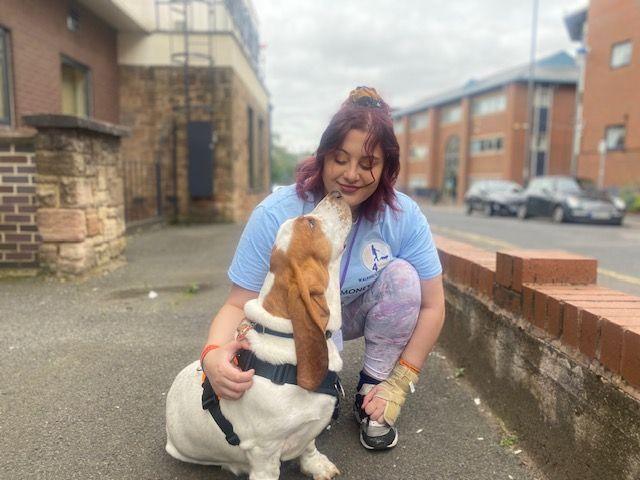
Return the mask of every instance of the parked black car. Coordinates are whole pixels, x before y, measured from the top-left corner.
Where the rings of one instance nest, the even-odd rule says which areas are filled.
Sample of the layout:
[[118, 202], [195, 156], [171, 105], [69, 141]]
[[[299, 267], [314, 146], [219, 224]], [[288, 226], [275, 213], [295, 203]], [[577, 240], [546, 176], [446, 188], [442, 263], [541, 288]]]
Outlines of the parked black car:
[[522, 187], [518, 184], [512, 181], [504, 180], [480, 180], [475, 182], [466, 193], [464, 199], [467, 214], [471, 214], [475, 210], [484, 212], [486, 215], [491, 216], [495, 214], [508, 215], [516, 215], [518, 207], [524, 200], [522, 193]]
[[585, 222], [621, 225], [623, 221], [626, 206], [623, 200], [604, 191], [598, 190], [591, 180], [574, 178], [569, 176], [540, 176], [531, 180], [524, 192], [525, 200], [518, 209], [518, 218], [523, 219], [534, 216], [543, 216], [550, 217], [555, 223], [570, 222]]

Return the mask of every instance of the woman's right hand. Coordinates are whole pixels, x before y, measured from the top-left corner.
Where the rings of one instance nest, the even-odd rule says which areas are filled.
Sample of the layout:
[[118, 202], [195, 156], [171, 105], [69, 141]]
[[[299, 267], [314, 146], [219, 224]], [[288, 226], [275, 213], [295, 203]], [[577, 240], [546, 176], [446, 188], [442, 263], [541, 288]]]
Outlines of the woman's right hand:
[[238, 399], [253, 385], [253, 380], [254, 370], [242, 371], [231, 361], [239, 349], [249, 349], [249, 345], [245, 341], [241, 341], [234, 340], [222, 346], [207, 353], [203, 361], [203, 369], [214, 391], [220, 398], [231, 399]]

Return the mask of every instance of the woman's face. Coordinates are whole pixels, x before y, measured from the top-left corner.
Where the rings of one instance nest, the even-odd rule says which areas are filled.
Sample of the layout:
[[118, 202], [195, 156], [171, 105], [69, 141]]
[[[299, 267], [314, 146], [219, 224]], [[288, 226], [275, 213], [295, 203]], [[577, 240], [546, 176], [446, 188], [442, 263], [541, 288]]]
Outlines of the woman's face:
[[350, 130], [346, 136], [342, 145], [334, 152], [325, 155], [322, 177], [326, 194], [335, 190], [340, 191], [355, 214], [359, 206], [374, 193], [379, 184], [383, 168], [384, 161], [382, 149], [378, 144], [369, 156], [365, 150], [365, 143], [368, 133], [360, 130]]

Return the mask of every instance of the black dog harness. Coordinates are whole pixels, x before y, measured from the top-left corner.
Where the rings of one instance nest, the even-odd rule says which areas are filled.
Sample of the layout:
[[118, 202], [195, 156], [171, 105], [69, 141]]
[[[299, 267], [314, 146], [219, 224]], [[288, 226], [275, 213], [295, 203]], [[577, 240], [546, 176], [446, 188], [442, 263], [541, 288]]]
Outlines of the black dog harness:
[[[236, 356], [239, 368], [245, 371], [255, 368], [255, 374], [268, 379], [277, 385], [288, 384], [297, 385], [297, 366], [292, 364], [273, 365], [258, 358], [249, 350], [241, 350]], [[225, 435], [225, 438], [230, 445], [235, 446], [239, 445], [240, 440], [228, 419], [222, 414], [218, 397], [213, 390], [206, 375], [203, 383], [202, 408], [209, 411], [214, 420]], [[331, 419], [338, 418], [339, 394], [342, 388], [337, 372], [329, 371], [315, 392], [336, 397], [336, 405]], [[258, 332], [288, 338], [293, 338], [293, 334], [277, 332], [257, 324], [253, 326]], [[327, 332], [326, 338], [330, 338], [332, 332]]]

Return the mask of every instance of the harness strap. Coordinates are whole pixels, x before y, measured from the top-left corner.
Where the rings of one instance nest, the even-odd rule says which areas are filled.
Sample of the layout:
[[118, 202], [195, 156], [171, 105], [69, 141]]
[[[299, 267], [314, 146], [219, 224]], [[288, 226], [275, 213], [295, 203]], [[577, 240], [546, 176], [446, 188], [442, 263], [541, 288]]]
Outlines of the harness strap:
[[209, 381], [206, 375], [203, 383], [202, 408], [209, 411], [215, 421], [223, 432], [226, 440], [230, 445], [235, 446], [239, 445], [240, 439], [234, 431], [232, 425], [224, 415], [222, 414], [218, 397], [213, 390]]
[[[237, 356], [239, 367], [243, 370], [255, 369], [255, 374], [268, 379], [277, 384], [296, 384], [297, 370], [296, 365], [289, 364], [277, 365], [270, 364], [259, 359], [250, 350], [241, 350]], [[203, 381], [202, 408], [208, 411], [224, 434], [228, 443], [233, 446], [239, 445], [240, 440], [228, 419], [222, 414], [218, 397], [213, 390], [209, 381], [205, 376]], [[315, 392], [330, 395], [336, 397], [336, 404], [332, 417], [335, 421], [339, 412], [339, 392], [343, 391], [337, 372], [329, 371]]]
[[[261, 333], [284, 338], [292, 339], [294, 338], [293, 333], [286, 333], [277, 331], [269, 328], [259, 323], [247, 320], [244, 320], [249, 323], [250, 327], [259, 333]], [[332, 332], [326, 330], [325, 335], [326, 340], [332, 338]]]
[[[279, 385], [286, 384], [297, 384], [297, 366], [292, 364], [273, 365], [258, 358], [249, 350], [240, 350], [238, 357], [238, 366], [244, 371], [251, 369], [255, 369], [255, 374], [268, 379], [274, 383]], [[339, 378], [336, 372], [329, 371], [315, 392], [325, 394], [331, 395], [337, 398], [340, 386]]]

